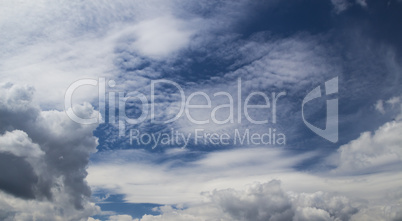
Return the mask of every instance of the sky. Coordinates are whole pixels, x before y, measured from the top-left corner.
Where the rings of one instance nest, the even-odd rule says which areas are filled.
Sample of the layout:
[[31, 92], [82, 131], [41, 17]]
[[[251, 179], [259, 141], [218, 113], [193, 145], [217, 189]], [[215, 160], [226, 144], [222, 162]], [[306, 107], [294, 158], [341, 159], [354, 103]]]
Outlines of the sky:
[[106, 221], [200, 221], [204, 220], [285, 221], [402, 220], [402, 0], [295, 0], [231, 1], [131, 0], [101, 1], [0, 0], [0, 219], [7, 221], [53, 220]]

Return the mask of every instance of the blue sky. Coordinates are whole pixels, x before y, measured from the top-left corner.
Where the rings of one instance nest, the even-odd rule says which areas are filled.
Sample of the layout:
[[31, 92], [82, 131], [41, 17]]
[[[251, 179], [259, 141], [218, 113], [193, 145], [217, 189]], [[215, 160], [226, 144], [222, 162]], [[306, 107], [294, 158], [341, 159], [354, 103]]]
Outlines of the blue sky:
[[5, 1], [0, 2], [0, 159], [0, 216], [2, 220], [68, 220], [101, 221], [197, 220], [402, 220], [402, 138], [402, 78], [402, 0], [245, 1], [124, 1]]

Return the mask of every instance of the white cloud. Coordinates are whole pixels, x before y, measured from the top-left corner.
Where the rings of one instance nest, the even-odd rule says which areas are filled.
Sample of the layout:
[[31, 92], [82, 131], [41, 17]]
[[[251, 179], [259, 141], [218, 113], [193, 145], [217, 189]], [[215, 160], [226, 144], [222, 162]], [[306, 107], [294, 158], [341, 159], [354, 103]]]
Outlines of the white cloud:
[[356, 3], [360, 5], [362, 7], [367, 7], [367, 3], [366, 0], [356, 0]]
[[367, 7], [367, 3], [366, 0], [356, 0], [352, 1], [346, 0], [331, 0], [331, 2], [333, 5], [336, 13], [340, 13], [346, 10], [352, 6], [354, 5], [358, 5], [362, 7], [362, 8], [366, 8]]
[[182, 48], [188, 45], [192, 32], [190, 28], [190, 24], [187, 24], [183, 21], [176, 18], [169, 16], [161, 17], [150, 20], [143, 21], [133, 27], [133, 32], [135, 40], [133, 44], [134, 50], [136, 50], [142, 55], [157, 59], [159, 58], [168, 56]]
[[384, 100], [378, 100], [376, 104], [375, 105], [375, 109], [381, 113], [381, 114], [385, 114], [384, 106], [383, 101]]
[[138, 219], [133, 219], [131, 216], [127, 215], [112, 215], [114, 216], [110, 216], [108, 220], [109, 221], [138, 221]]
[[[402, 105], [401, 98], [400, 96], [397, 96], [390, 98], [384, 102], [383, 100], [378, 100], [375, 105], [375, 109], [381, 113], [382, 114], [384, 114], [393, 110], [400, 111], [402, 112]], [[400, 118], [400, 114], [397, 118], [398, 119]]]
[[346, 9], [350, 7], [350, 3], [346, 0], [331, 0], [331, 2], [333, 5], [336, 12], [337, 13], [339, 13], [346, 10]]
[[11, 132], [7, 131], [4, 135], [0, 136], [0, 143], [2, 144], [0, 148], [0, 152], [7, 152], [11, 153], [16, 156], [27, 157], [32, 157], [36, 158], [43, 157], [44, 153], [37, 144], [33, 143], [32, 142], [32, 141], [24, 131], [19, 130], [15, 130]]
[[[102, 39], [93, 36], [89, 37], [86, 36], [80, 39], [65, 39], [57, 41], [51, 41], [41, 42], [31, 45], [30, 44], [19, 51], [9, 55], [4, 55], [2, 61], [3, 67], [0, 74], [4, 82], [12, 82], [20, 84], [29, 84], [35, 87], [37, 91], [37, 99], [41, 105], [47, 108], [55, 107], [62, 110], [62, 106], [65, 92], [73, 82], [82, 78], [93, 78], [110, 76], [113, 72], [113, 42], [109, 39]], [[97, 89], [77, 92], [74, 97], [76, 102], [91, 101], [97, 94]]]
[[400, 99], [401, 101], [401, 98], [399, 97], [393, 97], [386, 101], [386, 103], [387, 103], [391, 105], [392, 105], [393, 108], [394, 106], [395, 105], [401, 103]]
[[[21, 84], [28, 83], [36, 88], [39, 104], [47, 109], [55, 108], [62, 109], [64, 94], [69, 85], [82, 78], [117, 77], [120, 71], [115, 62], [121, 41], [128, 41], [132, 44], [133, 52], [139, 57], [165, 58], [186, 46], [189, 42], [191, 34], [196, 31], [198, 26], [185, 19], [172, 16], [181, 7], [169, 1], [154, 1], [150, 2], [121, 0], [119, 1], [98, 3], [84, 2], [77, 3], [69, 2], [58, 4], [51, 1], [43, 0], [34, 4], [29, 1], [21, 1], [17, 3], [13, 1], [2, 1], [0, 25], [3, 36], [0, 40], [0, 63], [2, 67], [0, 71], [0, 76], [4, 82], [11, 82]], [[81, 90], [76, 92], [75, 101], [79, 103], [92, 101], [97, 95], [96, 89]]]
[[402, 139], [400, 135], [402, 132], [402, 121], [393, 121], [385, 124], [373, 133], [367, 132], [362, 133], [360, 137], [340, 147], [336, 156], [338, 159], [337, 167], [334, 171], [335, 173], [350, 174], [372, 173], [386, 171], [390, 172], [393, 171], [398, 171], [402, 165], [402, 148], [401, 150]]
[[292, 195], [292, 199], [295, 205], [296, 209], [296, 214], [294, 220], [300, 221], [305, 220], [350, 220], [351, 216], [357, 213], [360, 209], [355, 206], [358, 205], [346, 197], [338, 194], [330, 193], [319, 191], [320, 192], [310, 193], [312, 194], [304, 193]]
[[283, 152], [279, 150], [264, 148], [246, 148], [210, 153], [206, 154], [205, 157], [178, 167], [174, 165], [181, 162], [169, 161], [164, 164], [156, 164], [152, 161], [159, 159], [158, 155], [139, 150], [121, 150], [108, 153], [99, 153], [96, 163], [92, 163], [88, 169], [89, 172], [88, 181], [95, 191], [100, 188], [109, 190], [113, 193], [125, 194], [127, 202], [138, 203], [144, 202], [169, 204], [195, 202], [201, 199], [200, 192], [229, 187], [240, 188], [247, 184], [257, 180], [261, 181], [283, 176], [280, 174], [293, 173], [292, 167], [303, 160], [315, 156], [311, 153], [295, 156], [288, 156]]

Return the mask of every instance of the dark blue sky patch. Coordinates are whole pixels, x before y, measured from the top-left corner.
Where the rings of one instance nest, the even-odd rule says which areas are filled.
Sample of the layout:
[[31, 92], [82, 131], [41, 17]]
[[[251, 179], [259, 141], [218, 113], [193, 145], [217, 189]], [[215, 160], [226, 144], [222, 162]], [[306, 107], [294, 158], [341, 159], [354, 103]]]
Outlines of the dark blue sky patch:
[[307, 32], [314, 34], [327, 31], [331, 28], [332, 22], [331, 18], [332, 16], [331, 12], [332, 8], [330, 1], [303, 0], [297, 0], [293, 1], [278, 1], [274, 3], [270, 1], [260, 1], [254, 4], [248, 17], [241, 20], [238, 23], [235, 30], [246, 37], [258, 32], [264, 31], [268, 31], [280, 36], [285, 37], [301, 32]]

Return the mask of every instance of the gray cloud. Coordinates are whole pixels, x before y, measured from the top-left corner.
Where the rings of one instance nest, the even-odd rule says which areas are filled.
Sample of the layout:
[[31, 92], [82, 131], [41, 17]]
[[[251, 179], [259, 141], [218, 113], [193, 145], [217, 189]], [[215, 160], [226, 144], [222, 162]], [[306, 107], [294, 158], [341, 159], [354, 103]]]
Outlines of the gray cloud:
[[[76, 220], [87, 217], [97, 209], [89, 201], [91, 191], [85, 180], [87, 174], [86, 167], [89, 161], [89, 154], [96, 151], [97, 140], [92, 133], [96, 125], [87, 126], [78, 124], [69, 119], [64, 112], [56, 111], [42, 111], [33, 100], [34, 88], [9, 84], [0, 86], [1, 95], [5, 95], [0, 98], [0, 110], [1, 114], [0, 123], [1, 127], [0, 146], [0, 168], [3, 172], [0, 177], [0, 189], [13, 196], [0, 195], [0, 201], [8, 202], [14, 200], [12, 196], [27, 199], [33, 199], [33, 205], [48, 218], [42, 220], [53, 220], [58, 217], [64, 220]], [[16, 217], [29, 217], [30, 212], [25, 208], [26, 204], [20, 201], [22, 203], [11, 205]], [[86, 117], [96, 114], [91, 105], [75, 106], [75, 111]], [[52, 210], [46, 209], [47, 203], [54, 206]]]
[[34, 189], [34, 185], [36, 185], [38, 181], [38, 178], [34, 172], [32, 166], [26, 161], [21, 157], [16, 156], [8, 153], [0, 153], [0, 168], [2, 168], [2, 172], [0, 174], [0, 189], [15, 196], [28, 199], [35, 199]]
[[226, 190], [214, 191], [211, 195], [212, 201], [220, 206], [224, 212], [229, 214], [235, 220], [271, 221], [276, 220], [291, 220], [294, 215], [291, 202], [289, 198], [286, 194], [280, 187], [280, 182], [276, 180], [270, 181], [272, 182], [256, 185], [245, 192], [241, 192], [234, 190]]

